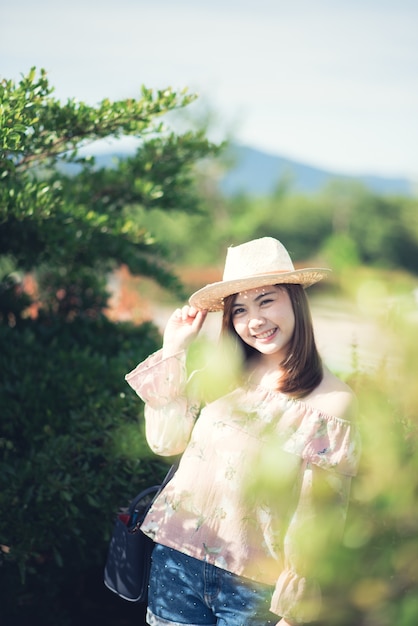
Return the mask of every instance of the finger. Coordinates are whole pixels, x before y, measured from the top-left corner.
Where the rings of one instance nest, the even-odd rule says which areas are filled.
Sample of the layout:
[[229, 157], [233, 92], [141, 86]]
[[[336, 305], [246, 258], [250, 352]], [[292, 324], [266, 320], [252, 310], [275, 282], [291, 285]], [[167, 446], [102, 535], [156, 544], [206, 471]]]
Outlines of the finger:
[[187, 321], [191, 316], [191, 318], [195, 317], [195, 314], [193, 310], [189, 305], [185, 305], [181, 310], [182, 320], [185, 321]]
[[194, 318], [199, 311], [196, 307], [192, 306], [189, 306], [189, 315]]
[[178, 320], [182, 318], [182, 310], [179, 308], [178, 308], [174, 310], [171, 316], [171, 319], [176, 320]]
[[193, 306], [189, 306], [189, 315], [192, 317], [197, 317], [195, 316], [199, 313], [203, 314], [203, 315], [205, 318], [208, 312], [206, 309], [197, 309], [197, 308]]
[[207, 315], [207, 311], [203, 311], [197, 310], [195, 315], [194, 324], [195, 328], [199, 331], [202, 327]]

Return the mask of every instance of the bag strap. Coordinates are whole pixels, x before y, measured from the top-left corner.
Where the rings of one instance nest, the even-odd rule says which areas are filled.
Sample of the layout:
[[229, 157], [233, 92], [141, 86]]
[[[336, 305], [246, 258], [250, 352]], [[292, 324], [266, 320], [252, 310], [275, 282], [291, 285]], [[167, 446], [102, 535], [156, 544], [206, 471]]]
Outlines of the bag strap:
[[131, 502], [128, 509], [128, 513], [131, 518], [134, 513], [136, 506], [141, 499], [149, 495], [154, 494], [147, 509], [149, 509], [151, 505], [160, 493], [164, 488], [170, 481], [174, 475], [177, 470], [179, 464], [179, 460], [170, 467], [168, 471], [161, 484], [152, 486], [147, 488], [139, 493]]
[[138, 503], [144, 498], [148, 496], [153, 495], [152, 500], [153, 501], [160, 489], [162, 485], [155, 485], [145, 489], [139, 493], [137, 495], [130, 503], [127, 512], [131, 517], [136, 509]]

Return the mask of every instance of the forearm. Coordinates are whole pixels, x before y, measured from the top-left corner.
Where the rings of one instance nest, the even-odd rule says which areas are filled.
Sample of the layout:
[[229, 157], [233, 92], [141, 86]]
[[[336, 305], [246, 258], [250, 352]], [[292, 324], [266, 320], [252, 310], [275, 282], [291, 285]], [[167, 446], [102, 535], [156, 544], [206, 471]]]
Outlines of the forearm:
[[131, 372], [126, 376], [126, 380], [145, 404], [146, 437], [150, 448], [157, 454], [164, 456], [173, 456], [183, 452], [188, 442], [196, 418], [199, 410], [199, 405], [189, 398], [187, 391], [187, 377], [184, 352], [164, 359], [160, 350], [141, 363]]
[[157, 454], [163, 456], [174, 456], [182, 453], [187, 446], [196, 417], [198, 408], [190, 405], [185, 397], [176, 400], [158, 409], [155, 409], [149, 406], [145, 406], [146, 437], [149, 447]]

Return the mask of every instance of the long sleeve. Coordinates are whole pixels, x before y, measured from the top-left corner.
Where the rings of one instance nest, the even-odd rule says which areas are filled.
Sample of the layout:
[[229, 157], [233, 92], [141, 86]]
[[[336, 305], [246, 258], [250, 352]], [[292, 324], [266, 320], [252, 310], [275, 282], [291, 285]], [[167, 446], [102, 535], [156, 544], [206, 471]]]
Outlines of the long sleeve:
[[271, 610], [275, 613], [296, 622], [304, 623], [317, 619], [321, 604], [321, 596], [320, 585], [316, 577], [317, 571], [334, 545], [341, 540], [343, 532], [349, 496], [351, 477], [334, 471], [325, 470], [305, 462], [301, 480], [299, 500], [286, 532], [284, 540], [284, 568], [277, 582], [272, 599]]
[[163, 456], [172, 456], [182, 453], [186, 447], [197, 416], [199, 411], [199, 404], [188, 397], [187, 388], [186, 357], [184, 351], [163, 360], [160, 350], [141, 363], [132, 371], [124, 377], [128, 383], [145, 403], [146, 438], [151, 449], [157, 454]]

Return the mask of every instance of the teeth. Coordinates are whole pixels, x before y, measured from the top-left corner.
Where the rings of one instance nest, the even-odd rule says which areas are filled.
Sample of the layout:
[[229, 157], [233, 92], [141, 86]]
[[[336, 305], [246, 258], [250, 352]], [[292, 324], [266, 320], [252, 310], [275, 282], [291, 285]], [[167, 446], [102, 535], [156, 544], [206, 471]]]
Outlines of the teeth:
[[275, 331], [275, 329], [274, 329], [267, 331], [264, 333], [256, 335], [257, 338], [262, 339], [267, 338], [273, 335]]

